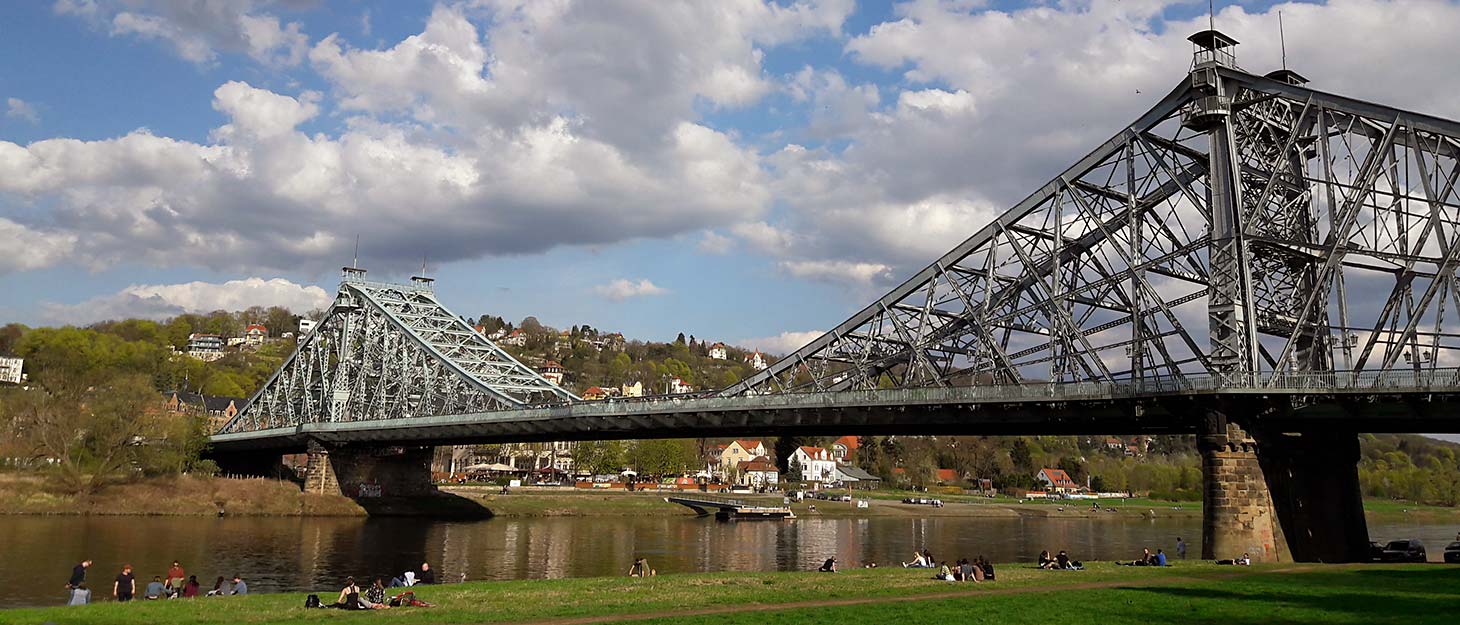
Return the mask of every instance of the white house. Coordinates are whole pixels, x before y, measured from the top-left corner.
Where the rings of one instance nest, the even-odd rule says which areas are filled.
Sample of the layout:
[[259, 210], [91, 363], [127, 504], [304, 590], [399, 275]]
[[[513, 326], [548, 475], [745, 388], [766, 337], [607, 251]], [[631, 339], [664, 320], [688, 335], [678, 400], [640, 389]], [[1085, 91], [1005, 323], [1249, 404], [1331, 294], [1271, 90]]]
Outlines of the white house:
[[831, 483], [836, 481], [836, 474], [837, 464], [830, 450], [820, 447], [801, 446], [797, 448], [788, 461], [788, 468], [791, 475], [796, 476], [803, 482], [814, 482]]
[[553, 360], [548, 360], [542, 367], [538, 368], [539, 374], [545, 379], [555, 384], [561, 385], [564, 377], [564, 370], [558, 362]]
[[0, 357], [0, 383], [19, 384], [23, 382], [25, 378], [22, 372], [24, 360], [22, 358], [8, 357]]
[[515, 329], [502, 340], [502, 343], [519, 347], [525, 346], [527, 339], [526, 333], [519, 329]]
[[307, 336], [317, 324], [317, 322], [306, 318], [300, 318], [298, 322], [298, 336], [301, 337]]
[[1079, 490], [1080, 486], [1070, 478], [1066, 471], [1060, 469], [1048, 468], [1042, 468], [1036, 476], [1036, 480], [1043, 485], [1047, 490], [1051, 490], [1057, 493], [1074, 492]]
[[643, 397], [643, 387], [642, 382], [636, 381], [631, 384], [625, 383], [620, 386], [620, 397]]
[[189, 335], [186, 352], [190, 356], [208, 362], [220, 359], [224, 356], [224, 338], [215, 334], [194, 333]]
[[768, 367], [768, 363], [762, 354], [757, 350], [745, 357], [745, 362], [757, 371], [766, 369]]
[[268, 335], [268, 331], [266, 327], [260, 324], [251, 324], [247, 326], [244, 335], [244, 344], [251, 346], [257, 346], [263, 344]]
[[693, 387], [678, 376], [674, 376], [669, 380], [668, 393], [673, 394], [688, 393], [693, 391]]
[[727, 360], [727, 353], [726, 346], [721, 342], [717, 342], [710, 346], [708, 354], [711, 359], [720, 360]]

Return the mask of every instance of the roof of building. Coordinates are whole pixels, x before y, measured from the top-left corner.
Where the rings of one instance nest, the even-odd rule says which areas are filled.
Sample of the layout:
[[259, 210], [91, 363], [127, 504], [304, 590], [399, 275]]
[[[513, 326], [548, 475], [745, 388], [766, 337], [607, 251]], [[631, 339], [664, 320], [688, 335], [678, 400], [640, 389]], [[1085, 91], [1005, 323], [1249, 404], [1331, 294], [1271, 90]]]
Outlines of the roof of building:
[[231, 403], [240, 409], [245, 399], [223, 396], [210, 396], [182, 391], [174, 391], [171, 395], [176, 395], [180, 403], [196, 406], [200, 406], [205, 410], [211, 412], [215, 411], [220, 412], [226, 410]]
[[855, 450], [859, 448], [859, 437], [849, 435], [847, 436], [843, 436], [837, 439], [834, 443], [836, 445], [841, 445], [845, 447], [849, 450]]
[[837, 471], [846, 479], [848, 478], [857, 481], [879, 481], [882, 479], [858, 467], [849, 465], [845, 465], [837, 467]]
[[935, 477], [938, 481], [945, 482], [951, 482], [959, 480], [958, 472], [953, 469], [941, 469], [936, 469]]
[[605, 390], [598, 386], [592, 386], [584, 391], [584, 395], [597, 394], [605, 394]]
[[739, 462], [737, 466], [740, 471], [745, 472], [749, 472], [753, 471], [760, 472], [771, 472], [780, 473], [774, 464], [758, 459]]
[[718, 347], [725, 347], [725, 344], [722, 342], [716, 342], [710, 346], [711, 348], [712, 349]]
[[267, 333], [267, 329], [264, 325], [260, 324], [249, 324], [246, 328], [246, 332], [250, 332], [256, 330]]
[[1042, 468], [1040, 472], [1046, 476], [1054, 485], [1063, 487], [1068, 486], [1078, 486], [1069, 476], [1066, 471], [1060, 469], [1048, 468]]
[[811, 456], [816, 457], [821, 454], [825, 453], [825, 449], [821, 447], [805, 446], [798, 447], [798, 449]]
[[739, 445], [744, 449], [748, 451], [762, 446], [762, 442], [758, 440], [737, 440], [733, 442], [740, 444]]
[[557, 368], [561, 369], [561, 364], [554, 360], [547, 360], [541, 368], [542, 370], [548, 369]]

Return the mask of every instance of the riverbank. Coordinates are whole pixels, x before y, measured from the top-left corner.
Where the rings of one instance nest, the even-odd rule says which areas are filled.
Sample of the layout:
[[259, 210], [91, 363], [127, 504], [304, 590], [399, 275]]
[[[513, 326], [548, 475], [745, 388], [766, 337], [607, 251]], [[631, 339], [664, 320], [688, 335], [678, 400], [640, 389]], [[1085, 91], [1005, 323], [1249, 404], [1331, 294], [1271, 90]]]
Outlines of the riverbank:
[[[436, 604], [434, 608], [396, 608], [378, 615], [303, 608], [305, 593], [30, 609], [0, 611], [0, 620], [19, 625], [66, 624], [239, 623], [275, 625], [387, 618], [393, 623], [424, 625], [440, 623], [602, 623], [629, 620], [658, 624], [723, 623], [974, 622], [1047, 623], [1052, 620], [1109, 624], [1168, 622], [1274, 623], [1278, 622], [1449, 623], [1460, 596], [1460, 567], [1437, 565], [1263, 565], [1246, 568], [1197, 563], [1162, 569], [1117, 566], [1111, 563], [1089, 563], [1085, 571], [1041, 571], [1027, 564], [997, 566], [998, 582], [978, 584], [932, 581], [929, 571], [897, 568], [851, 569], [832, 575], [812, 572], [663, 575], [649, 579], [601, 578], [483, 582], [417, 587], [418, 598]], [[336, 591], [321, 588], [317, 594], [327, 603], [335, 600]]]
[[54, 492], [41, 477], [21, 474], [0, 474], [0, 514], [62, 515], [249, 516], [367, 516], [367, 511], [349, 498], [305, 493], [294, 483], [262, 478], [243, 479], [185, 476], [139, 480], [104, 488], [88, 499]]
[[[518, 488], [503, 496], [497, 486], [443, 485], [440, 491], [453, 497], [354, 501], [345, 497], [303, 493], [295, 483], [261, 478], [244, 479], [188, 476], [141, 480], [104, 489], [88, 500], [52, 492], [41, 477], [19, 474], [0, 474], [0, 514], [47, 515], [98, 515], [216, 516], [221, 512], [228, 516], [324, 516], [415, 515], [481, 518], [491, 516], [509, 518], [623, 516], [681, 516], [695, 514], [687, 508], [663, 502], [668, 491], [625, 492], [563, 488]], [[1200, 519], [1201, 502], [1169, 502], [1144, 499], [1100, 500], [1098, 510], [1083, 500], [1025, 500], [884, 490], [853, 492], [855, 498], [868, 500], [868, 507], [862, 509], [850, 502], [808, 500], [791, 504], [794, 513], [801, 518], [919, 517], [1036, 518], [1123, 520], [1159, 518]], [[1373, 523], [1460, 523], [1460, 508], [1446, 508], [1380, 500], [1365, 500], [1366, 516]], [[751, 502], [780, 505], [779, 495], [728, 495]], [[902, 503], [904, 497], [934, 497], [944, 501], [943, 507]]]

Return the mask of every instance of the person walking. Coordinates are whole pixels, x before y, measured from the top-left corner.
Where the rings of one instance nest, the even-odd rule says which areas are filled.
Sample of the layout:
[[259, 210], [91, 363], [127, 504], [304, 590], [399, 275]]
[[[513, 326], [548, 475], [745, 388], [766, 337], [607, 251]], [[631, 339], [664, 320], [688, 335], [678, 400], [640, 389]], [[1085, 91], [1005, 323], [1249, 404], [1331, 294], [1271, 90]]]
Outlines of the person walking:
[[131, 564], [125, 564], [121, 572], [114, 581], [113, 596], [119, 602], [128, 602], [134, 597], [136, 588], [135, 576], [133, 574], [133, 570]]
[[1179, 559], [1186, 559], [1187, 545], [1181, 537], [1177, 537], [1176, 542], [1176, 551]]

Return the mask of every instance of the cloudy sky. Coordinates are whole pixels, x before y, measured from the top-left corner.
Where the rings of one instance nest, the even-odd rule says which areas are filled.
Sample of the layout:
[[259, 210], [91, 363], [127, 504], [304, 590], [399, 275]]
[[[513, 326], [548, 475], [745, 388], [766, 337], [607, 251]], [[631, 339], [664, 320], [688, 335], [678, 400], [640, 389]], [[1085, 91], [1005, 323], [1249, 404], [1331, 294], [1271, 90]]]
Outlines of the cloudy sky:
[[[303, 310], [326, 303], [359, 238], [359, 263], [379, 279], [404, 279], [426, 264], [448, 306], [463, 314], [535, 315], [550, 325], [590, 324], [658, 340], [682, 332], [781, 352], [832, 325], [959, 241], [1130, 121], [1182, 79], [1190, 58], [1186, 36], [1206, 26], [1206, 3], [1121, 0], [1048, 2], [807, 0], [440, 2], [265, 0], [64, 0], [0, 3], [0, 319], [41, 325], [279, 303]], [[1280, 65], [1277, 12], [1283, 11], [1289, 63], [1321, 88], [1448, 117], [1459, 117], [1460, 2], [1336, 0], [1323, 4], [1217, 3], [1217, 26], [1242, 41], [1238, 63], [1259, 74]]]

